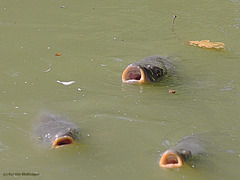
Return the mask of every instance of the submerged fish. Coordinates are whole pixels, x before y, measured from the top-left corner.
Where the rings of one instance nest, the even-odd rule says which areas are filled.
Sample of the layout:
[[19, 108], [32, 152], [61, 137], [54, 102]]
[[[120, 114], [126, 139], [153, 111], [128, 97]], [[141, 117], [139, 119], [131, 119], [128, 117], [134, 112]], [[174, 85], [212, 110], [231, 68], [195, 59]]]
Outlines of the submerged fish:
[[34, 130], [38, 141], [44, 145], [49, 145], [53, 148], [57, 148], [62, 147], [66, 145], [72, 144], [80, 138], [80, 131], [78, 127], [75, 123], [69, 121], [61, 117], [48, 113], [42, 113], [37, 118]]
[[154, 55], [146, 58], [137, 63], [133, 63], [128, 66], [124, 71], [122, 74], [122, 82], [125, 83], [138, 83], [153, 82], [158, 81], [166, 74], [168, 69], [172, 66], [164, 57], [158, 55]]
[[164, 168], [175, 168], [183, 166], [184, 162], [191, 159], [198, 157], [196, 156], [201, 156], [202, 154], [206, 152], [206, 147], [207, 143], [204, 139], [197, 135], [193, 135], [185, 137], [178, 142], [175, 146], [164, 152], [160, 160], [159, 165]]

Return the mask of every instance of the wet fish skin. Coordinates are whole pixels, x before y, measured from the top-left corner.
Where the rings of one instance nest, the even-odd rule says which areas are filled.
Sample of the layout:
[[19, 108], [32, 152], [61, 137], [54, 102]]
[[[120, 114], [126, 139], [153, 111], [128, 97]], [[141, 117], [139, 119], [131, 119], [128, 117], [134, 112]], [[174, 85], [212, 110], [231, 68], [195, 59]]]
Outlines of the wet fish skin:
[[163, 61], [165, 59], [161, 56], [151, 56], [142, 60], [138, 63], [135, 64], [138, 65], [144, 70], [144, 71], [146, 75], [147, 79], [147, 81], [156, 81], [165, 74], [167, 73], [167, 69], [166, 68]]
[[133, 63], [128, 66], [124, 71], [122, 75], [122, 82], [125, 83], [139, 83], [154, 82], [158, 81], [166, 74], [168, 69], [172, 66], [163, 56], [158, 55], [154, 55], [146, 58], [137, 63]]
[[44, 112], [39, 115], [34, 125], [35, 126], [34, 131], [35, 137], [37, 138], [37, 142], [45, 146], [50, 146], [53, 148], [57, 148], [74, 143], [80, 139], [80, 130], [78, 126], [74, 123], [69, 121], [68, 119], [64, 119], [63, 117], [57, 116], [50, 113]]
[[183, 166], [184, 162], [188, 160], [197, 156], [200, 156], [207, 151], [207, 147], [209, 143], [204, 140], [201, 136], [195, 135], [190, 135], [192, 136], [187, 136], [180, 140], [175, 146], [164, 152], [161, 158], [159, 163], [160, 167], [167, 168], [177, 168]]

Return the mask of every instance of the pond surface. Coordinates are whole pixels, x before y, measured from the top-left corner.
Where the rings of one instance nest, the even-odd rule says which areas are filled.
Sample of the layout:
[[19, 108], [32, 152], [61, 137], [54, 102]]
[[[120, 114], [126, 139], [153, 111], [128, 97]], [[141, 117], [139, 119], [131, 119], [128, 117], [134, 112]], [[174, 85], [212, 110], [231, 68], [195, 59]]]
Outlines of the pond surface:
[[[125, 0], [121, 1], [111, 0], [70, 1], [62, 0], [37, 1], [33, 0], [0, 0], [0, 48], [1, 62], [0, 71], [1, 75], [0, 86], [0, 165], [1, 179], [11, 179], [15, 176], [29, 176], [33, 179], [95, 179], [99, 180], [114, 179], [207, 179], [240, 179], [240, 142], [239, 138], [240, 128], [240, 80], [239, 76], [240, 58], [239, 30], [240, 26], [240, 2], [236, 0], [205, 0], [199, 1], [181, 0], [158, 1], [150, 0]], [[43, 109], [67, 117], [79, 125], [82, 131], [82, 140], [79, 144], [54, 150], [39, 147], [32, 139], [33, 121]], [[208, 141], [214, 142], [216, 146], [209, 148], [209, 156], [191, 165], [186, 165], [182, 168], [174, 170], [166, 170], [159, 167], [158, 162], [163, 152], [175, 144], [180, 139], [193, 133], [205, 133]], [[127, 65], [154, 54], [165, 56], [175, 65], [175, 69], [159, 83], [139, 85], [122, 84], [121, 75]], [[226, 43], [226, 49], [221, 51], [205, 49], [186, 45], [185, 41], [206, 39]], [[173, 33], [170, 28], [173, 15], [177, 15]], [[176, 90], [175, 94], [168, 93], [168, 89]], [[62, 52], [61, 56], [54, 55]]]

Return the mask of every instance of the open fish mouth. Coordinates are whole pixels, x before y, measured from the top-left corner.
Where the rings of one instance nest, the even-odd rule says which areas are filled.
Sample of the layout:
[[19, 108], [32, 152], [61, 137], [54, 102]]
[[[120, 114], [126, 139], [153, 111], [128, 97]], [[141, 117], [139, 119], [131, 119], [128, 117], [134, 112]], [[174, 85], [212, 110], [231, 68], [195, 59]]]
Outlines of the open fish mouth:
[[68, 136], [61, 136], [63, 137], [56, 138], [54, 142], [53, 143], [52, 148], [59, 148], [64, 146], [69, 145], [74, 143], [74, 139], [72, 137]]
[[122, 75], [122, 82], [125, 83], [145, 83], [147, 81], [146, 78], [144, 70], [139, 66], [138, 65], [134, 65], [130, 64], [123, 72]]
[[177, 168], [183, 166], [183, 161], [179, 154], [172, 150], [168, 150], [166, 151], [165, 151], [161, 158], [159, 163], [160, 167], [167, 168]]

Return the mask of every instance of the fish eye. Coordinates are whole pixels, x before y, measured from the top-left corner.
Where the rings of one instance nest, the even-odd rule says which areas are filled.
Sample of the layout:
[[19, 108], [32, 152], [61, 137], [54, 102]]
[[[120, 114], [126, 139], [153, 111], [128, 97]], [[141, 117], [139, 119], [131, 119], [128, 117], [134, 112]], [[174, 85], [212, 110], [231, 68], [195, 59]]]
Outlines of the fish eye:
[[69, 128], [67, 128], [68, 132], [68, 134], [73, 135], [74, 131], [73, 129]]
[[157, 76], [157, 77], [161, 77], [162, 75], [162, 69], [158, 68], [154, 68], [154, 71]]
[[191, 151], [183, 149], [181, 149], [181, 153], [182, 157], [186, 159], [191, 156]]

